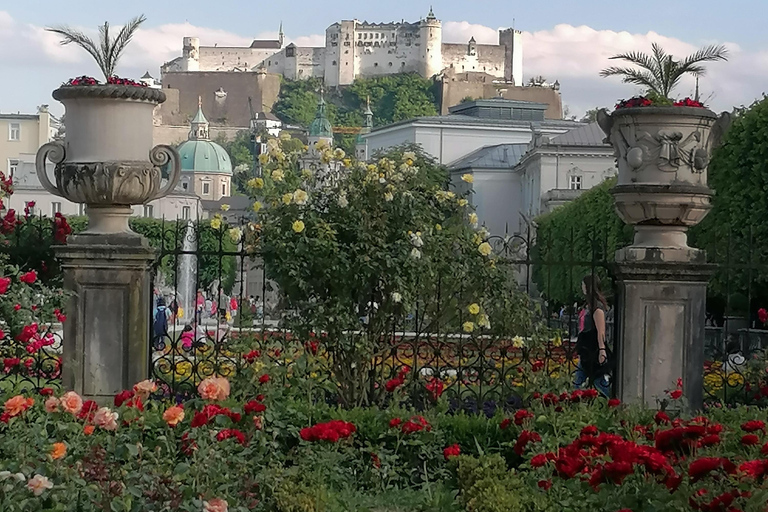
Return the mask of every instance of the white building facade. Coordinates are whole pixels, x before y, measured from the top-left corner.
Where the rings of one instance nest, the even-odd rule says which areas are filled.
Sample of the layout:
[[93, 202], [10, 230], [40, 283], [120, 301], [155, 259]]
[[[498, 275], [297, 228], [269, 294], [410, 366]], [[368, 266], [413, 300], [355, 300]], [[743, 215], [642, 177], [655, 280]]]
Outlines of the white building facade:
[[442, 24], [431, 11], [425, 18], [415, 23], [371, 23], [345, 19], [326, 28], [325, 47], [299, 47], [293, 44], [285, 46], [281, 27], [278, 40], [256, 40], [248, 47], [201, 46], [198, 37], [184, 37], [182, 56], [167, 63], [161, 68], [163, 73], [178, 71], [252, 71], [261, 69], [293, 79], [321, 77], [328, 86], [349, 85], [355, 78], [380, 76], [397, 73], [411, 72], [429, 78], [448, 68], [461, 72], [485, 72], [501, 80], [519, 85], [523, 84], [522, 32], [512, 29], [500, 30], [498, 45], [477, 44], [473, 37], [465, 44], [442, 43]]

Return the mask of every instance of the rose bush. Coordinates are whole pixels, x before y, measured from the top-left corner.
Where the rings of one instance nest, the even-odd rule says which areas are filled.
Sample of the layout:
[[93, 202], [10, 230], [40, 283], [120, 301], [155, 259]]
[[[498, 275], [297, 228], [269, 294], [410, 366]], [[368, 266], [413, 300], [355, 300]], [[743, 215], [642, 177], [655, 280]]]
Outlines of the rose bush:
[[599, 396], [595, 390], [531, 393], [521, 409], [507, 412], [499, 408], [492, 416], [449, 412], [446, 396], [440, 397], [435, 407], [422, 413], [393, 402], [387, 407], [342, 409], [309, 399], [277, 377], [284, 367], [264, 353], [250, 355], [251, 362], [232, 383], [215, 376], [201, 385], [207, 396], [178, 403], [146, 399], [156, 386], [147, 380], [117, 395], [113, 404], [96, 404], [71, 392], [5, 393], [0, 428], [0, 509], [10, 512], [44, 510], [197, 510], [372, 510], [398, 503], [396, 510], [543, 511], [695, 510], [764, 511], [768, 492], [768, 437], [764, 410], [752, 408], [712, 408], [690, 417], [679, 413], [680, 401], [672, 389], [664, 402], [666, 410], [637, 409]]

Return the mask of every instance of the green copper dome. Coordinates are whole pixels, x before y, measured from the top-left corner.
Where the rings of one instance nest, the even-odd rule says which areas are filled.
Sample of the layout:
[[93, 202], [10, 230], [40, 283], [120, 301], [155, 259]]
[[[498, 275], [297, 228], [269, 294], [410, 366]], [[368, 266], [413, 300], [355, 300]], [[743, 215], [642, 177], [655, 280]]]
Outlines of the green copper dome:
[[207, 140], [189, 140], [178, 146], [178, 151], [181, 158], [181, 170], [191, 172], [200, 172], [223, 173], [232, 174], [232, 165], [229, 156], [224, 148], [217, 143]]
[[189, 172], [223, 173], [232, 174], [232, 166], [230, 158], [225, 149], [218, 144], [209, 140], [208, 131], [209, 124], [202, 111], [202, 100], [199, 98], [199, 107], [196, 115], [191, 122], [191, 128], [188, 140], [180, 145], [177, 149], [181, 158], [181, 170]]
[[321, 94], [317, 109], [315, 118], [309, 126], [309, 137], [315, 137], [332, 138], [333, 136], [332, 126], [326, 116], [326, 104]]

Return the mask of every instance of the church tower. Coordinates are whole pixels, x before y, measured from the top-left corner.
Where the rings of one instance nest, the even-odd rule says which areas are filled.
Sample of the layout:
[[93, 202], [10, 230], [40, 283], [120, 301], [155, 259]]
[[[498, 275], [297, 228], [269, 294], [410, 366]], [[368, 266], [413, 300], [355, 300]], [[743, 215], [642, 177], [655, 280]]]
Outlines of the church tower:
[[329, 147], [333, 147], [333, 133], [331, 124], [327, 117], [326, 111], [327, 107], [323, 95], [322, 89], [320, 95], [317, 107], [315, 118], [309, 126], [308, 135], [308, 142], [310, 155], [320, 157], [316, 149], [316, 145], [323, 142]]
[[442, 47], [441, 22], [435, 16], [431, 7], [426, 19], [421, 20], [419, 27], [420, 39], [421, 43], [419, 69], [421, 75], [425, 78], [429, 78], [441, 72], [443, 68], [442, 55]]
[[283, 25], [282, 20], [280, 23], [278, 37], [280, 48], [283, 48], [284, 44], [284, 40]]
[[365, 135], [371, 133], [373, 126], [373, 114], [370, 108], [370, 98], [367, 96], [366, 103], [366, 108], [363, 114], [364, 116], [364, 123], [356, 139], [355, 152], [355, 157], [360, 161], [368, 161], [368, 143], [364, 136]]

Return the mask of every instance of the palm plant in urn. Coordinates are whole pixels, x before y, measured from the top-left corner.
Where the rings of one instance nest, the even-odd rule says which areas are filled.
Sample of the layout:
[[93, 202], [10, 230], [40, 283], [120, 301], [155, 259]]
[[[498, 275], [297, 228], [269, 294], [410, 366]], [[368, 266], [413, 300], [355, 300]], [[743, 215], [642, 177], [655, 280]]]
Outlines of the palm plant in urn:
[[[46, 29], [62, 36], [61, 45], [76, 44], [92, 56], [104, 75], [104, 83], [88, 75], [71, 79], [53, 92], [53, 97], [65, 105], [66, 129], [64, 143], [54, 142], [43, 145], [37, 153], [36, 165], [41, 184], [51, 193], [88, 206], [89, 226], [85, 233], [133, 233], [127, 225], [132, 211], [131, 205], [142, 204], [166, 195], [175, 187], [180, 175], [180, 159], [175, 149], [165, 145], [152, 146], [153, 109], [166, 98], [162, 90], [148, 87], [143, 83], [117, 77], [115, 71], [118, 61], [137, 30], [146, 19], [143, 15], [130, 20], [112, 38], [108, 21], [99, 27], [99, 38], [96, 42], [80, 31], [65, 26]], [[55, 183], [51, 183], [46, 171], [47, 158], [54, 163]], [[167, 181], [163, 184], [165, 168]]]
[[621, 76], [624, 82], [639, 85], [645, 89], [645, 95], [618, 102], [611, 115], [604, 109], [598, 112], [598, 122], [613, 146], [618, 166], [618, 184], [612, 189], [618, 213], [625, 222], [634, 226], [635, 234], [632, 247], [680, 249], [689, 257], [692, 250], [687, 244], [687, 229], [699, 223], [709, 211], [712, 193], [707, 184], [707, 169], [712, 149], [718, 145], [730, 122], [730, 117], [726, 112], [719, 116], [704, 106], [698, 98], [672, 99], [672, 92], [686, 74], [697, 78], [705, 74], [704, 62], [728, 60], [725, 46], [708, 46], [679, 61], [654, 42], [651, 54], [636, 52], [617, 55], [611, 58], [627, 61], [635, 67], [608, 67], [601, 72], [602, 77]]

